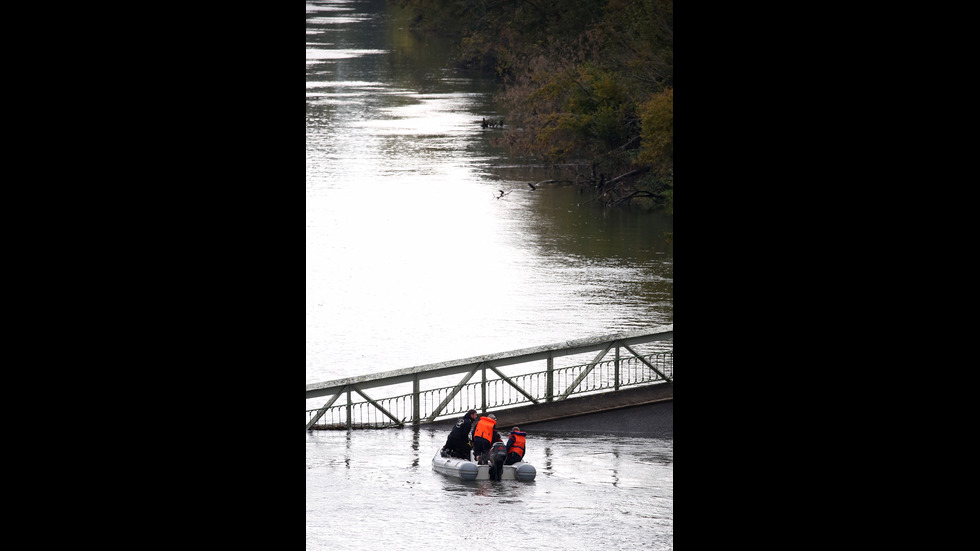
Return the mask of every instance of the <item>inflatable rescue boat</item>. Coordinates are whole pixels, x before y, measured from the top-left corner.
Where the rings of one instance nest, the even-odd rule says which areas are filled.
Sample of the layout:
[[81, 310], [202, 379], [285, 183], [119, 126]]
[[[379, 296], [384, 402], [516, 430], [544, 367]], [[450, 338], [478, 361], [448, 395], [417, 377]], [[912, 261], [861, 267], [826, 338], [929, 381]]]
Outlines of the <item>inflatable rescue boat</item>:
[[[441, 450], [437, 450], [432, 460], [433, 469], [442, 474], [462, 479], [466, 481], [475, 480], [490, 480], [490, 472], [491, 464], [479, 464], [475, 461], [452, 457], [441, 456]], [[522, 461], [509, 465], [502, 465], [501, 480], [516, 480], [524, 482], [533, 481], [536, 475], [536, 469], [530, 464]]]

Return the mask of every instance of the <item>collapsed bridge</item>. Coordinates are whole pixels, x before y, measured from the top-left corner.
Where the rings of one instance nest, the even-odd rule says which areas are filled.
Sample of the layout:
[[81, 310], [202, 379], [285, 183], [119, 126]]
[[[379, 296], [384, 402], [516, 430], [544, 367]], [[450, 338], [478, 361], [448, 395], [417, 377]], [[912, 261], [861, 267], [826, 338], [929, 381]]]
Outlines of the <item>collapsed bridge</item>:
[[506, 411], [506, 424], [545, 422], [567, 417], [632, 406], [672, 400], [673, 353], [672, 324], [660, 328], [592, 337], [498, 353], [306, 385], [307, 400], [327, 398], [321, 406], [307, 409], [307, 430], [383, 428], [438, 423], [458, 416], [471, 408], [484, 413], [491, 409], [499, 418]]

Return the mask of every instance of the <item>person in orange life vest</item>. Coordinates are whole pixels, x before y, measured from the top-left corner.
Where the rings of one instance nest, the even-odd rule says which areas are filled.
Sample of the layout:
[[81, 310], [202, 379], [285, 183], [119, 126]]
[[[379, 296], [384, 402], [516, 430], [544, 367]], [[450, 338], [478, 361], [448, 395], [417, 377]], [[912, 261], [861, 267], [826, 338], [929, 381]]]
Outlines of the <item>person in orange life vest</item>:
[[521, 431], [516, 425], [512, 430], [509, 438], [507, 442], [507, 449], [508, 455], [504, 462], [505, 465], [510, 465], [522, 461], [525, 454], [526, 447], [526, 433]]
[[484, 461], [483, 454], [489, 451], [496, 432], [494, 428], [496, 423], [496, 419], [493, 413], [479, 419], [474, 429], [473, 436], [473, 451], [478, 463], [483, 464]]
[[471, 409], [460, 418], [456, 422], [454, 427], [448, 436], [446, 443], [442, 449], [444, 455], [465, 459], [470, 459], [470, 448], [469, 437], [473, 420], [477, 417], [477, 410]]

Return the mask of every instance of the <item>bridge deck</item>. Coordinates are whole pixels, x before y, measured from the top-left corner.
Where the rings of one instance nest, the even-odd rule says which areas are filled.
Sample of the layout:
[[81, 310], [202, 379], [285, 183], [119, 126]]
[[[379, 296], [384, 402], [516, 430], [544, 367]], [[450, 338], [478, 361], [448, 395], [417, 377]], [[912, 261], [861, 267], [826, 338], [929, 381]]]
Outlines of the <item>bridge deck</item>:
[[546, 345], [307, 385], [306, 400], [321, 398], [326, 400], [315, 408], [307, 407], [307, 430], [415, 425], [454, 421], [468, 409], [505, 415], [500, 426], [539, 423], [672, 399], [673, 363], [672, 342], [673, 330], [671, 326], [581, 339]]
[[[665, 382], [611, 392], [570, 398], [561, 401], [488, 411], [496, 416], [498, 430], [503, 434], [515, 426], [531, 431], [578, 432], [596, 432], [653, 435], [672, 437], [672, 406], [673, 384]], [[448, 419], [435, 422], [429, 425], [450, 427], [457, 419]]]

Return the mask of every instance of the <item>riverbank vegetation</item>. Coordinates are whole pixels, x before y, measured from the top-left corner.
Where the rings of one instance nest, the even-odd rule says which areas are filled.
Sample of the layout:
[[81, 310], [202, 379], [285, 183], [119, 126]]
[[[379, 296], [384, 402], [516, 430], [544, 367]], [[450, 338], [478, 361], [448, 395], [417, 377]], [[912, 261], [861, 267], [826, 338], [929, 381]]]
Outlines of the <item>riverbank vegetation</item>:
[[507, 125], [497, 139], [514, 153], [547, 162], [562, 169], [568, 179], [595, 190], [595, 200], [608, 205], [635, 205], [673, 209], [673, 153], [672, 0], [390, 0], [413, 12], [413, 31], [450, 34], [458, 45], [453, 57], [458, 68], [490, 74], [502, 82], [502, 93], [497, 98], [506, 112]]

